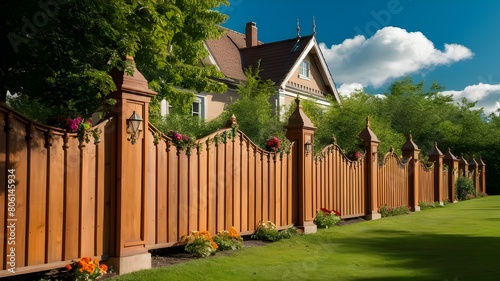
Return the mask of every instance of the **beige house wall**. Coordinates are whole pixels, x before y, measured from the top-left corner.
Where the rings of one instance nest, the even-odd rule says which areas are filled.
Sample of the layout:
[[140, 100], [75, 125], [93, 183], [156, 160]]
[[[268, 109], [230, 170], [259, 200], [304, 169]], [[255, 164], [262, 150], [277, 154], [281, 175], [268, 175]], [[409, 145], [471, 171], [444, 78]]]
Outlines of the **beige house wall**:
[[317, 90], [323, 92], [329, 92], [321, 76], [320, 71], [314, 59], [313, 60], [310, 54], [304, 59], [310, 62], [310, 75], [309, 79], [299, 77], [299, 67], [296, 70], [288, 81], [293, 82], [310, 89]]
[[236, 91], [232, 89], [227, 89], [229, 90], [222, 94], [216, 93], [206, 93], [206, 109], [207, 107], [206, 116], [206, 120], [209, 121], [215, 118], [221, 114], [225, 108], [225, 106], [232, 103], [238, 99], [238, 95]]

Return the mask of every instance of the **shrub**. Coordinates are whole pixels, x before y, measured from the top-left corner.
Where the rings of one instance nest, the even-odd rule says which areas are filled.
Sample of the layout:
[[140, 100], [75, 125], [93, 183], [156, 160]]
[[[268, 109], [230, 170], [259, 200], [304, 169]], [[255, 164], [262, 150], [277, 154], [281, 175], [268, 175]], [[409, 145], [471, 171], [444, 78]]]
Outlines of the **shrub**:
[[300, 230], [293, 226], [291, 226], [286, 229], [282, 231], [278, 231], [275, 224], [270, 221], [265, 222], [259, 222], [259, 224], [254, 232], [251, 237], [253, 239], [273, 242], [278, 241], [282, 239], [287, 239], [293, 236], [297, 236], [302, 234]]
[[303, 234], [302, 230], [301, 230], [296, 227], [292, 225], [292, 226], [289, 227], [279, 232], [281, 239], [288, 239], [294, 236], [299, 236]]
[[318, 228], [326, 228], [333, 227], [339, 220], [340, 222], [340, 214], [338, 211], [334, 210], [330, 210], [323, 208], [321, 208], [317, 213], [317, 214], [313, 222], [317, 225]]
[[253, 239], [267, 241], [273, 241], [271, 242], [277, 241], [281, 239], [279, 232], [276, 227], [275, 224], [270, 221], [266, 221], [268, 222], [260, 222], [256, 229], [252, 235], [251, 238]]
[[[419, 202], [419, 206], [421, 210], [423, 210], [427, 209], [443, 207], [439, 202]], [[443, 200], [446, 201], [448, 200]]]
[[213, 237], [213, 241], [217, 244], [218, 248], [216, 249], [219, 251], [230, 250], [241, 249], [243, 240], [234, 227], [231, 227], [229, 231], [225, 230], [217, 233], [217, 235]]
[[456, 185], [456, 193], [457, 199], [461, 201], [464, 200], [468, 200], [476, 197], [477, 196], [473, 181], [472, 179], [465, 177], [460, 176], [457, 180]]
[[180, 242], [181, 245], [185, 245], [185, 251], [195, 256], [200, 257], [205, 257], [214, 254], [218, 247], [211, 237], [210, 233], [207, 231], [192, 231], [189, 235], [181, 237]]
[[380, 213], [382, 217], [387, 217], [400, 215], [405, 214], [409, 214], [410, 212], [410, 207], [409, 207], [405, 205], [398, 207], [391, 207], [386, 205], [382, 205], [380, 208]]

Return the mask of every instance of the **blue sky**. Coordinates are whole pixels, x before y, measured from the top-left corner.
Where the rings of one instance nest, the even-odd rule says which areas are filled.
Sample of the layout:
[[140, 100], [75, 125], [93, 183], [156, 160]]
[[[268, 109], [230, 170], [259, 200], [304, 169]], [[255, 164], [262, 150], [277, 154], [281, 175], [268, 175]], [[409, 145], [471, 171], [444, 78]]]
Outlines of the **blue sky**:
[[312, 33], [312, 18], [315, 18], [317, 38], [337, 87], [342, 94], [348, 94], [354, 89], [362, 87], [368, 93], [384, 93], [391, 82], [406, 76], [411, 76], [416, 83], [424, 79], [428, 87], [434, 80], [447, 88], [445, 94], [452, 94], [458, 102], [463, 96], [472, 101], [478, 100], [478, 107], [483, 107], [487, 114], [500, 107], [500, 1], [492, 0], [332, 0], [285, 1], [270, 0], [230, 0], [230, 6], [218, 9], [230, 17], [222, 26], [244, 33], [245, 24], [250, 21], [257, 22], [258, 39], [266, 43], [296, 37], [297, 18], [300, 23], [300, 35], [308, 35]]

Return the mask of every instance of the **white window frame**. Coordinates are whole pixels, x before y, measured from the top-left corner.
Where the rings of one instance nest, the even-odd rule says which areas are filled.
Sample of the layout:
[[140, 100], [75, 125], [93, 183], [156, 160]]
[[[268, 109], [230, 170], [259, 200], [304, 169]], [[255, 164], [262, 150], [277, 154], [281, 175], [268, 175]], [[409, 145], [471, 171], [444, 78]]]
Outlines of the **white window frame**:
[[161, 104], [161, 110], [160, 112], [161, 116], [165, 116], [169, 114], [171, 110], [171, 106], [166, 99], [163, 99], [160, 104]]
[[[206, 119], [206, 97], [202, 96], [196, 95], [195, 100], [193, 103], [192, 108], [192, 112], [191, 112], [193, 116], [197, 116], [202, 119]], [[199, 112], [195, 112], [194, 109], [194, 105], [195, 103], [199, 105]]]
[[309, 80], [310, 78], [310, 63], [309, 61], [304, 59], [300, 64], [299, 69], [299, 78], [305, 79]]

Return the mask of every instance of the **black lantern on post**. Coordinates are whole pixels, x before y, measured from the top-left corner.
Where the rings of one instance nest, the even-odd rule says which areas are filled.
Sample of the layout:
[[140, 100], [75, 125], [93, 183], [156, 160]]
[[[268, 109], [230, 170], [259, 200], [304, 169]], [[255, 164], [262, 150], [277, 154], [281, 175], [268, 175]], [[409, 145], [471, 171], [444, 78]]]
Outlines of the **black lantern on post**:
[[126, 139], [130, 141], [131, 141], [132, 145], [136, 143], [140, 135], [141, 130], [140, 127], [143, 120], [136, 112], [137, 111], [133, 111], [133, 114], [127, 120], [127, 133], [130, 136]]
[[309, 140], [304, 144], [305, 146], [305, 154], [306, 156], [310, 153], [312, 152], [312, 146], [313, 146], [310, 140]]

